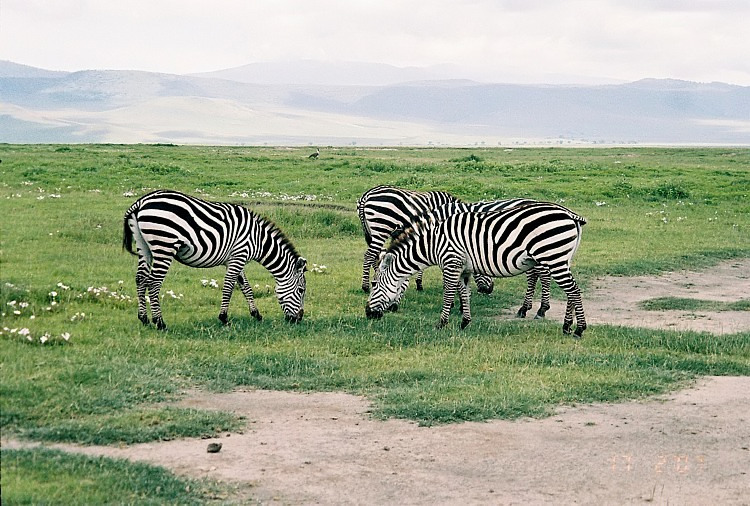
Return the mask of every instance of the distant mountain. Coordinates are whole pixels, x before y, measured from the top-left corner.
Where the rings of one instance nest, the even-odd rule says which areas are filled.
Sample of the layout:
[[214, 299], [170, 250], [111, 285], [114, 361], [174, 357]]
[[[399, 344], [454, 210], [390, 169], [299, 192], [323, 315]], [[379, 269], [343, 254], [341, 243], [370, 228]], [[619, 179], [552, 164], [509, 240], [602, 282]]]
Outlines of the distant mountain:
[[310, 60], [300, 60], [292, 62], [277, 62], [255, 63], [233, 68], [190, 75], [196, 77], [203, 77], [232, 80], [238, 82], [258, 84], [307, 85], [327, 86], [332, 85], [382, 86], [405, 82], [444, 79], [448, 79], [453, 74], [450, 66], [414, 67], [398, 67], [386, 64], [359, 62], [325, 62]]
[[0, 60], [0, 78], [55, 78], [64, 76], [68, 72], [44, 70], [34, 67], [19, 64], [4, 60]]
[[[189, 76], [131, 71], [52, 72], [0, 61], [0, 142], [163, 142], [214, 144], [425, 145], [429, 144], [472, 145], [626, 143], [750, 144], [750, 87], [654, 79], [614, 85], [554, 85], [489, 84], [463, 80], [401, 80], [404, 76], [424, 77], [419, 69], [405, 70], [364, 64], [358, 68], [382, 71], [376, 80], [391, 75], [399, 83], [380, 85], [285, 83], [248, 83], [226, 78]], [[326, 79], [346, 81], [332, 70]], [[345, 76], [354, 66], [337, 69]]]

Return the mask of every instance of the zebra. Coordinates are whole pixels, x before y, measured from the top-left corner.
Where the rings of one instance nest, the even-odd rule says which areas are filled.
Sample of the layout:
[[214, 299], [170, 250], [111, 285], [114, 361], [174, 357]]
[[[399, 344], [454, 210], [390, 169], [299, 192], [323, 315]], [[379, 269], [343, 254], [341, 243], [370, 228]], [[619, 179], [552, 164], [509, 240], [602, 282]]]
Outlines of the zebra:
[[[153, 322], [160, 331], [166, 329], [161, 311], [159, 295], [163, 281], [173, 260], [192, 267], [205, 268], [226, 265], [227, 269], [223, 285], [221, 306], [218, 318], [224, 324], [228, 323], [227, 311], [234, 286], [238, 284], [248, 303], [251, 316], [260, 321], [262, 317], [255, 304], [252, 288], [243, 271], [249, 260], [256, 260], [272, 274], [276, 281], [276, 294], [287, 320], [293, 322], [301, 322], [304, 312], [306, 259], [300, 256], [285, 235], [272, 223], [240, 205], [228, 203], [207, 201], [172, 190], [156, 190], [138, 199], [125, 213], [123, 227], [123, 249], [138, 256], [136, 279], [138, 302], [138, 317], [144, 325], [149, 324], [145, 297], [148, 292]], [[135, 241], [137, 253], [132, 250]]]
[[385, 310], [399, 297], [409, 276], [431, 265], [439, 265], [443, 272], [444, 294], [438, 329], [447, 324], [455, 293], [459, 291], [462, 315], [461, 329], [471, 322], [470, 305], [469, 276], [474, 272], [495, 277], [507, 277], [526, 272], [538, 264], [549, 269], [550, 275], [567, 295], [567, 305], [562, 332], [570, 335], [574, 316], [577, 322], [575, 337], [580, 338], [587, 327], [579, 288], [570, 270], [570, 263], [580, 243], [582, 229], [585, 219], [558, 205], [547, 203], [531, 203], [498, 212], [457, 212], [442, 220], [428, 218], [415, 223], [390, 244], [378, 267], [378, 281], [368, 299], [365, 311], [367, 318], [381, 318]]
[[[380, 185], [367, 190], [357, 201], [357, 211], [363, 230], [367, 246], [363, 259], [362, 290], [366, 293], [370, 293], [370, 269], [374, 267], [382, 249], [394, 230], [406, 227], [412, 220], [416, 216], [447, 203], [460, 201], [455, 197], [445, 191], [430, 191], [424, 192], [398, 188], [393, 186]], [[422, 290], [421, 275], [417, 280], [417, 289]]]
[[[515, 198], [506, 200], [484, 201], [474, 203], [464, 203], [459, 201], [443, 205], [414, 217], [413, 221], [428, 219], [442, 221], [452, 214], [459, 212], [485, 212], [500, 211], [522, 205], [538, 203], [540, 201], [524, 198]], [[517, 311], [516, 316], [524, 319], [532, 306], [537, 281], [541, 281], [542, 289], [541, 305], [534, 318], [543, 320], [550, 305], [550, 274], [548, 269], [540, 264], [526, 272], [527, 278], [527, 288], [521, 308]], [[474, 277], [479, 293], [490, 294], [494, 288], [494, 282], [492, 277], [474, 272]], [[421, 289], [421, 280], [424, 270], [420, 270], [417, 274], [417, 290]], [[403, 232], [405, 228], [397, 228], [392, 234], [392, 238], [396, 238]], [[571, 213], [573, 212], [559, 205], [559, 207]], [[400, 299], [393, 305], [397, 309]]]

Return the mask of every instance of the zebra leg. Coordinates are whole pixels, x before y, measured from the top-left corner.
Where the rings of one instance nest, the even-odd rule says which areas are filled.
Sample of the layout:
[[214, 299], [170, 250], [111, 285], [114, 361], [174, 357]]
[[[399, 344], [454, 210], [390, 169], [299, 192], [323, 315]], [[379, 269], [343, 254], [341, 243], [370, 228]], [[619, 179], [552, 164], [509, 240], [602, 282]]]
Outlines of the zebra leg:
[[443, 303], [441, 311], [440, 318], [437, 328], [443, 328], [448, 322], [450, 312], [453, 305], [456, 291], [458, 287], [459, 281], [463, 268], [460, 261], [457, 260], [444, 263], [442, 267], [443, 271]]
[[550, 309], [550, 281], [551, 279], [549, 270], [545, 267], [539, 266], [534, 269], [539, 270], [538, 275], [541, 282], [542, 288], [541, 305], [534, 319], [541, 319], [545, 318], [546, 311]]
[[462, 315], [461, 330], [467, 327], [471, 321], [470, 302], [470, 289], [469, 282], [471, 273], [465, 272], [461, 276], [459, 286], [460, 307]]
[[416, 286], [416, 290], [419, 291], [423, 291], [423, 275], [424, 271], [420, 270], [417, 274], [415, 280]]
[[248, 303], [251, 316], [253, 316], [257, 321], [261, 321], [262, 317], [254, 302], [254, 296], [252, 288], [250, 284], [247, 280], [243, 272], [241, 270], [238, 276], [238, 282], [243, 293]]
[[569, 299], [566, 304], [566, 310], [564, 320], [563, 329], [563, 333], [570, 336], [574, 317], [574, 308], [572, 303]]
[[169, 256], [154, 256], [153, 263], [150, 276], [147, 283], [148, 287], [148, 292], [153, 322], [159, 330], [166, 330], [166, 325], [163, 319], [160, 304], [160, 291], [165, 277], [173, 259], [173, 254]]
[[538, 278], [538, 274], [535, 268], [526, 272], [527, 280], [527, 289], [524, 298], [523, 304], [518, 311], [516, 316], [519, 318], [525, 318], [527, 313], [532, 307], [536, 283]]
[[227, 271], [224, 279], [222, 291], [222, 297], [220, 311], [218, 318], [224, 325], [228, 324], [228, 309], [232, 293], [244, 266], [244, 262], [230, 261], [227, 266]]
[[577, 322], [577, 326], [574, 332], [575, 338], [580, 338], [587, 326], [579, 288], [567, 265], [554, 271], [551, 271], [551, 276], [560, 287], [567, 295], [566, 313], [563, 326], [563, 333], [570, 334], [571, 329], [573, 322], [573, 314], [575, 311], [575, 317]]
[[144, 256], [139, 256], [135, 279], [136, 283], [138, 303], [138, 319], [145, 325], [149, 325], [149, 320], [147, 312], [147, 304], [146, 300], [147, 284], [150, 274], [150, 268]]
[[363, 260], [362, 289], [366, 293], [370, 293], [370, 269], [374, 267], [379, 255], [380, 248], [374, 246], [372, 242], [368, 247], [364, 254]]

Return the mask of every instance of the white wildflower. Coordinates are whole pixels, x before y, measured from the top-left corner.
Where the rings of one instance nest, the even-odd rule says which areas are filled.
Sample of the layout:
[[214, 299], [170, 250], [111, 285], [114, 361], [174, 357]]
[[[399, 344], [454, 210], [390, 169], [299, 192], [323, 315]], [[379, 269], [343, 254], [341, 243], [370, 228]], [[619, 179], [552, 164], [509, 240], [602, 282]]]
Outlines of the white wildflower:
[[65, 332], [61, 334], [61, 336], [66, 342], [69, 341], [70, 337], [71, 337], [70, 333], [66, 332]]

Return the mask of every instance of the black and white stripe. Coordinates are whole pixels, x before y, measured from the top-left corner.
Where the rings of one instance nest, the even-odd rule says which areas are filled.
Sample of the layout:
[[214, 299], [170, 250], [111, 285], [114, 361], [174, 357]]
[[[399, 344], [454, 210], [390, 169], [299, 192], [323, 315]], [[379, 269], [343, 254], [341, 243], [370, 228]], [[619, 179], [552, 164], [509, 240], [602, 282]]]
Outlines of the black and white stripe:
[[[492, 212], [501, 211], [522, 205], [539, 203], [539, 201], [523, 198], [510, 199], [472, 203], [456, 202], [445, 204], [413, 218], [412, 223], [427, 219], [441, 221], [445, 220], [448, 216], [460, 212]], [[535, 318], [544, 318], [546, 313], [550, 306], [550, 274], [548, 269], [541, 265], [537, 265], [526, 273], [527, 277], [527, 288], [522, 305], [517, 312], [518, 318], [524, 318], [532, 306], [537, 280], [542, 283], [542, 293], [541, 304]], [[476, 272], [474, 278], [479, 292], [487, 294], [492, 293], [494, 286], [493, 278]], [[421, 279], [424, 271], [419, 271], [416, 276], [417, 284], [417, 289], [421, 289]], [[403, 230], [403, 229], [396, 229], [393, 233], [396, 238]], [[559, 206], [573, 214], [575, 213], [561, 206]]]
[[381, 260], [378, 270], [378, 280], [368, 300], [366, 311], [368, 317], [379, 318], [392, 303], [399, 298], [406, 279], [418, 271], [432, 265], [439, 265], [443, 272], [444, 294], [439, 327], [447, 324], [455, 292], [459, 290], [462, 314], [462, 328], [471, 322], [470, 306], [469, 277], [474, 273], [495, 277], [508, 277], [527, 272], [539, 265], [549, 270], [550, 275], [566, 294], [568, 299], [563, 328], [564, 333], [570, 333], [574, 315], [577, 321], [576, 336], [580, 338], [586, 326], [580, 291], [570, 269], [571, 260], [580, 243], [583, 218], [560, 206], [548, 203], [531, 203], [498, 212], [476, 212], [468, 211], [453, 213], [441, 220], [427, 218], [415, 224], [394, 240]]
[[[123, 228], [123, 248], [138, 256], [136, 279], [138, 299], [138, 317], [144, 324], [148, 323], [146, 296], [148, 291], [153, 323], [160, 329], [166, 328], [162, 317], [159, 298], [161, 286], [173, 259], [192, 267], [207, 268], [226, 264], [227, 271], [224, 281], [219, 319], [227, 324], [227, 311], [234, 287], [238, 284], [247, 300], [251, 315], [259, 320], [263, 319], [254, 303], [253, 291], [243, 272], [244, 266], [251, 260], [259, 261], [276, 279], [276, 294], [288, 321], [301, 321], [304, 310], [306, 260], [299, 255], [284, 234], [271, 222], [236, 204], [206, 201], [172, 190], [158, 190], [141, 197], [125, 212]], [[133, 252], [133, 241], [137, 251]]]
[[[394, 230], [408, 226], [416, 216], [434, 209], [444, 204], [459, 201], [447, 192], [439, 191], [433, 191], [421, 192], [389, 186], [380, 185], [370, 189], [361, 196], [357, 203], [357, 211], [361, 222], [367, 245], [363, 260], [362, 291], [370, 292], [370, 269], [374, 267], [382, 249]], [[418, 288], [421, 288], [421, 278], [418, 278]]]

